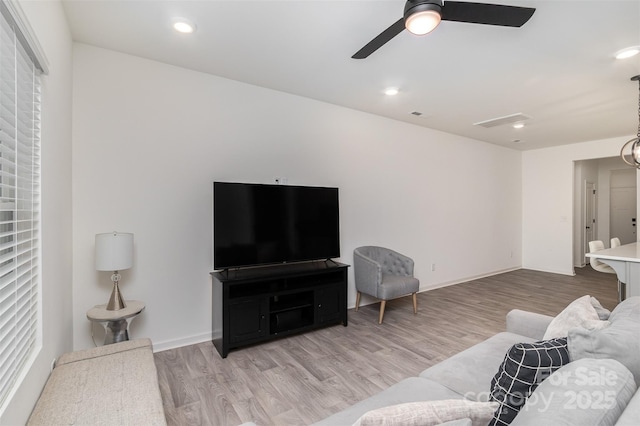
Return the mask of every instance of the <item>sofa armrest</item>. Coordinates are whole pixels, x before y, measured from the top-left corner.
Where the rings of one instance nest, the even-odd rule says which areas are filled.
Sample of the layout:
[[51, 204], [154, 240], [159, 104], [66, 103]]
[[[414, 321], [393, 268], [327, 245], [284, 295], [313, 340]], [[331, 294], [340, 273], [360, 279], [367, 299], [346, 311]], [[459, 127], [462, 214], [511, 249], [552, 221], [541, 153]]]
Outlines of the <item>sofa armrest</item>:
[[356, 249], [354, 252], [354, 273], [356, 290], [372, 296], [377, 297], [378, 293], [378, 286], [382, 280], [382, 266], [373, 259]]
[[513, 333], [540, 340], [542, 339], [548, 326], [554, 317], [545, 315], [521, 310], [515, 309], [509, 312], [506, 317], [507, 331]]

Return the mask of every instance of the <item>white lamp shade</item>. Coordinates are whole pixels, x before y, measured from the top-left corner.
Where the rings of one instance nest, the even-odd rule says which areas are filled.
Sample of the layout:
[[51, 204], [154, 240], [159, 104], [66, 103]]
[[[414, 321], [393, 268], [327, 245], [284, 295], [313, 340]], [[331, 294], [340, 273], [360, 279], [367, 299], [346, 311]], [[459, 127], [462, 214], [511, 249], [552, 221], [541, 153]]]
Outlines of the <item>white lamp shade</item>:
[[133, 233], [121, 233], [113, 232], [109, 233], [97, 234], [95, 238], [96, 262], [96, 270], [101, 271], [119, 271], [131, 268], [133, 264]]

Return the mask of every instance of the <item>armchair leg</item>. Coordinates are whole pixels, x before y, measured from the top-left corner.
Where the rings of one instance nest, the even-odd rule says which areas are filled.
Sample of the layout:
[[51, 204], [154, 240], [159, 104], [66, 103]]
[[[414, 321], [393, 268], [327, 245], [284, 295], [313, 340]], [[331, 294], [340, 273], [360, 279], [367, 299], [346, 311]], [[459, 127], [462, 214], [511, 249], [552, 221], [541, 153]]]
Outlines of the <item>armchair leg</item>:
[[413, 306], [414, 314], [417, 314], [417, 293], [413, 293], [412, 295], [413, 301]]
[[384, 313], [384, 312], [386, 305], [386, 300], [382, 300], [380, 306], [379, 320], [379, 324], [382, 324]]
[[358, 291], [357, 293], [355, 305], [355, 311], [357, 312], [359, 308], [360, 300], [361, 296], [361, 292]]

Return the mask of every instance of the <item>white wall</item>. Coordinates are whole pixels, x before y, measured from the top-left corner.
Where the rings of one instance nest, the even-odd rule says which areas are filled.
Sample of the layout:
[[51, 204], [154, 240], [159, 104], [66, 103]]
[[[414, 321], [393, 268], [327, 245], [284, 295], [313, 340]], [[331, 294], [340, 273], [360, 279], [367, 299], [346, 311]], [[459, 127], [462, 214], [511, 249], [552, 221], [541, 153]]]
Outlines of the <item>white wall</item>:
[[523, 268], [573, 275], [573, 229], [574, 215], [573, 211], [574, 189], [574, 161], [617, 156], [621, 147], [632, 136], [628, 136], [523, 152], [522, 159], [523, 205], [523, 261]]
[[71, 222], [71, 106], [72, 50], [71, 39], [60, 1], [21, 1], [22, 7], [49, 61], [50, 74], [42, 78], [43, 100], [42, 123], [42, 288], [41, 298], [43, 331], [42, 347], [24, 380], [0, 418], [0, 424], [24, 424], [28, 417], [48, 377], [52, 360], [72, 348], [72, 315]]
[[[521, 266], [521, 154], [516, 151], [327, 104], [77, 43], [74, 47], [73, 146], [73, 236], [74, 348], [92, 346], [86, 311], [95, 304], [106, 303], [112, 286], [108, 274], [94, 271], [94, 234], [114, 230], [135, 233], [134, 268], [123, 272], [122, 291], [126, 298], [144, 300], [147, 310], [131, 324], [131, 335], [152, 337], [156, 350], [209, 339], [211, 331], [212, 207], [212, 184], [213, 180], [269, 183], [276, 177], [287, 177], [289, 184], [336, 186], [340, 188], [342, 262], [352, 263], [352, 250], [359, 245], [376, 244], [391, 247], [414, 257], [422, 290]], [[354, 299], [353, 278], [350, 274], [350, 305]], [[430, 263], [436, 263], [436, 272], [430, 272]]]

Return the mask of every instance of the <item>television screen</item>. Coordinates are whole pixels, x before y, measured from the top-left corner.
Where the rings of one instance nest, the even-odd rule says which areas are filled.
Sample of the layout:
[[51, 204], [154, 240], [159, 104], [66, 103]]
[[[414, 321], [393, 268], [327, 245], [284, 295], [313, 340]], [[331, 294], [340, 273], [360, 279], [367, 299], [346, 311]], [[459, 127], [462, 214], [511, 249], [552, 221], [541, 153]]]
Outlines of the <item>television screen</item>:
[[214, 182], [214, 269], [222, 269], [247, 266], [326, 259], [340, 257], [338, 188], [276, 185], [218, 182]]

